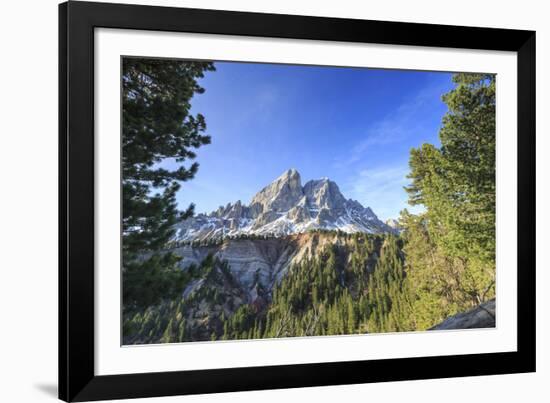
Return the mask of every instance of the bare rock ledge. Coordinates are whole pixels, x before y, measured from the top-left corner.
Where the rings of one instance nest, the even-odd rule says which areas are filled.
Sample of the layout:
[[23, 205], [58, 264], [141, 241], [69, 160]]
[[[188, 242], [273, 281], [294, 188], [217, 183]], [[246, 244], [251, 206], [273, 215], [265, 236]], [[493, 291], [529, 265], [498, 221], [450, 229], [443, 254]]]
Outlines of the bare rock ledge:
[[469, 329], [478, 328], [491, 328], [495, 327], [495, 299], [492, 299], [469, 311], [457, 314], [448, 318], [441, 323], [431, 328], [431, 330]]

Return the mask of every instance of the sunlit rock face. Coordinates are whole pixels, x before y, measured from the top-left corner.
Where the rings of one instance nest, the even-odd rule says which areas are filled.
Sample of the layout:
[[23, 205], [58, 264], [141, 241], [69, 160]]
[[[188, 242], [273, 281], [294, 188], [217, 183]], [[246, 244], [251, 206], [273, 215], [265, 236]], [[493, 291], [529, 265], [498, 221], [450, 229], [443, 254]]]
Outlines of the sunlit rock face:
[[441, 323], [430, 329], [432, 330], [470, 329], [479, 328], [493, 328], [496, 324], [495, 315], [496, 303], [495, 298], [484, 303], [469, 311], [457, 314], [446, 319]]

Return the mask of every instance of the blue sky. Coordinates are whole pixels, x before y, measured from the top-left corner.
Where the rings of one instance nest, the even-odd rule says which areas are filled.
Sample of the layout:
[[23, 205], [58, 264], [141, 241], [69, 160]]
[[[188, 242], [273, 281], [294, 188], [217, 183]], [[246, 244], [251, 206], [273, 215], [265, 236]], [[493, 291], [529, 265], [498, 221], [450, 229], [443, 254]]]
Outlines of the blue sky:
[[197, 161], [201, 164], [198, 173], [193, 180], [183, 183], [177, 198], [181, 210], [192, 202], [196, 204], [196, 212], [210, 212], [220, 205], [240, 200], [247, 205], [254, 194], [290, 167], [300, 171], [303, 183], [311, 179], [327, 177], [335, 181], [346, 198], [352, 198], [371, 208], [381, 219], [396, 218], [402, 208], [409, 208], [404, 187], [407, 183], [409, 150], [426, 142], [438, 145], [438, 131], [446, 108], [440, 96], [452, 88], [451, 73], [370, 69], [216, 62], [216, 71], [207, 73], [200, 83], [207, 91], [192, 98], [192, 112], [204, 114], [207, 124], [207, 133], [212, 136], [212, 143], [197, 150]]

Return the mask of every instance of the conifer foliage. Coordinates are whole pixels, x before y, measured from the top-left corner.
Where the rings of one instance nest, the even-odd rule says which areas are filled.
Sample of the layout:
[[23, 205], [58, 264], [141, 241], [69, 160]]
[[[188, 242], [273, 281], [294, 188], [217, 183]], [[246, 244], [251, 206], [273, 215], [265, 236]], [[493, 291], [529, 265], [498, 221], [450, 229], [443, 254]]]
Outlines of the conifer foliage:
[[455, 88], [442, 97], [448, 108], [439, 135], [441, 143], [440, 148], [427, 143], [411, 151], [410, 163], [412, 184], [407, 189], [411, 205], [422, 204], [426, 210], [422, 215], [412, 215], [406, 211], [402, 212], [401, 223], [404, 229], [405, 251], [410, 282], [414, 289], [414, 312], [420, 329], [427, 328], [455, 313], [469, 309], [495, 296], [495, 228], [496, 206], [495, 145], [495, 75], [459, 73], [454, 76]]
[[[210, 137], [205, 135], [206, 123], [202, 114], [191, 115], [191, 97], [204, 91], [197, 82], [206, 72], [215, 69], [212, 63], [180, 61], [176, 60], [133, 58], [125, 57], [122, 61], [122, 170], [123, 300], [125, 308], [147, 306], [174, 295], [182, 286], [181, 272], [175, 266], [179, 258], [171, 254], [159, 254], [173, 234], [173, 226], [177, 221], [193, 214], [193, 205], [189, 206], [184, 213], [178, 212], [175, 197], [181, 182], [192, 179], [199, 168], [197, 161], [186, 167], [183, 163], [196, 157], [194, 150], [210, 142]], [[169, 169], [166, 161], [176, 162], [177, 168]]]

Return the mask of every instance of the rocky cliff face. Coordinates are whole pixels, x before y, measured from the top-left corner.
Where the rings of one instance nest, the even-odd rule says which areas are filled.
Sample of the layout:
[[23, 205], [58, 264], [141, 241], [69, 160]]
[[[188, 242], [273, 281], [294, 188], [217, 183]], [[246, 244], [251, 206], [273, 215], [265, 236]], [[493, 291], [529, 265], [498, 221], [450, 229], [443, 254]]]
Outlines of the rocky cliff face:
[[386, 225], [387, 225], [397, 231], [399, 231], [401, 230], [401, 226], [398, 220], [391, 218], [385, 221]]
[[298, 263], [304, 259], [318, 256], [323, 249], [332, 245], [345, 246], [349, 240], [344, 236], [339, 236], [335, 233], [304, 233], [275, 238], [261, 239], [243, 239], [227, 240], [219, 244], [206, 246], [198, 246], [185, 245], [172, 250], [176, 255], [181, 256], [180, 267], [184, 270], [192, 265], [198, 266], [209, 255], [226, 262], [231, 273], [247, 296], [249, 304], [253, 302], [255, 289], [259, 287], [269, 293], [276, 282], [280, 281], [292, 264]]
[[488, 301], [469, 311], [457, 314], [448, 318], [438, 325], [435, 326], [429, 330], [470, 329], [477, 328], [494, 328], [496, 323], [495, 318], [495, 299], [492, 300]]
[[217, 239], [242, 235], [259, 235], [269, 237], [279, 237], [291, 234], [302, 233], [314, 229], [340, 230], [349, 233], [361, 232], [370, 233], [390, 233], [396, 231], [380, 220], [369, 207], [365, 208], [357, 201], [344, 198], [336, 183], [328, 179], [312, 180], [302, 186], [300, 174], [294, 169], [290, 169], [255, 195], [248, 206], [239, 201], [222, 206], [210, 214], [200, 214], [184, 221], [176, 226], [175, 241], [187, 241]]

